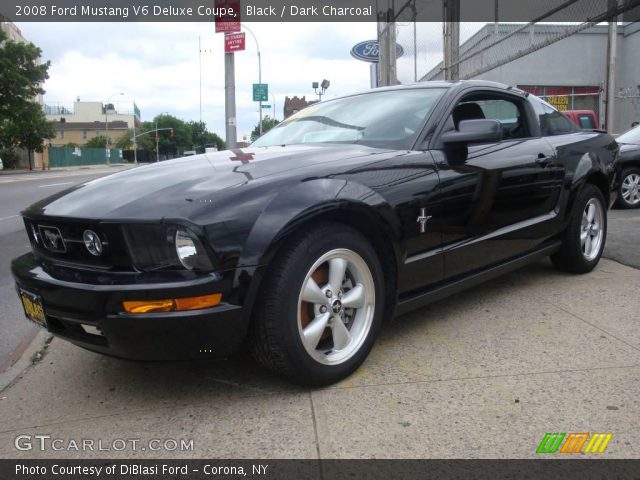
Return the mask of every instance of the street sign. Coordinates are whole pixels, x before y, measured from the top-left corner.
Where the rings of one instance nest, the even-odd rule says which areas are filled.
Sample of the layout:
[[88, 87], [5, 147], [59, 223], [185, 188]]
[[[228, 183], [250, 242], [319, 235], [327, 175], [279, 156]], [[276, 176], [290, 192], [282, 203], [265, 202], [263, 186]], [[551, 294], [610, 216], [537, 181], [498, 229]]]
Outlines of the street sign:
[[[377, 40], [370, 40], [368, 41], [364, 41], [357, 44], [352, 48], [350, 52], [353, 57], [359, 60], [372, 63], [379, 63], [379, 44]], [[396, 44], [396, 57], [399, 58], [405, 53], [401, 45]]]
[[253, 84], [253, 101], [257, 102], [261, 102], [268, 101], [268, 84]]
[[264, 109], [270, 109], [271, 107], [271, 105], [269, 104], [263, 104], [261, 107]]
[[239, 33], [225, 33], [225, 53], [232, 53], [238, 51], [245, 51], [245, 32]]
[[240, 13], [240, 0], [215, 0], [214, 6], [217, 11], [221, 11], [224, 9], [225, 14], [215, 17], [215, 32], [220, 33], [241, 32]]

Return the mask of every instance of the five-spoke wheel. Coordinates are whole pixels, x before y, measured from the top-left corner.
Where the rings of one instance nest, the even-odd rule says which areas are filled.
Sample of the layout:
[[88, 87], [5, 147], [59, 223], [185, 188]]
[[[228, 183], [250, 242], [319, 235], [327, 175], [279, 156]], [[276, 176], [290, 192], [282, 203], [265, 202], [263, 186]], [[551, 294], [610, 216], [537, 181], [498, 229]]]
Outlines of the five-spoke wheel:
[[250, 337], [250, 347], [255, 358], [267, 367], [305, 383], [318, 385], [332, 383], [349, 375], [364, 361], [373, 345], [384, 316], [385, 293], [383, 269], [375, 249], [361, 233], [347, 225], [339, 223], [323, 223], [296, 235], [284, 246], [269, 269], [254, 312], [253, 327]]
[[581, 227], [580, 239], [583, 255], [587, 260], [592, 261], [599, 255], [602, 242], [604, 237], [603, 224], [604, 214], [602, 204], [595, 198], [591, 198], [587, 203], [583, 211]]
[[333, 364], [342, 362], [357, 352], [370, 330], [374, 314], [375, 298], [375, 289], [372, 274], [365, 262], [356, 252], [346, 249], [337, 249], [328, 252], [320, 257], [313, 265], [306, 276], [298, 300], [298, 326], [300, 335], [306, 351], [317, 361], [324, 364]]
[[575, 198], [573, 207], [570, 212], [568, 224], [561, 237], [562, 244], [560, 250], [550, 257], [556, 267], [562, 270], [574, 273], [585, 273], [591, 271], [597, 264], [602, 254], [606, 238], [607, 226], [606, 205], [604, 195], [595, 185], [587, 183], [582, 188]]

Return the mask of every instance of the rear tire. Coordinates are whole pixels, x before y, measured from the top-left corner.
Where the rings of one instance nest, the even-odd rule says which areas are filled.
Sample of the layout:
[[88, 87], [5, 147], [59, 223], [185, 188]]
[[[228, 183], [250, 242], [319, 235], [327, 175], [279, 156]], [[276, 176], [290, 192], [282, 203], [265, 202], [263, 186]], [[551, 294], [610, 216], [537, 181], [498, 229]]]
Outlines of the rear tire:
[[640, 168], [634, 167], [623, 170], [621, 177], [621, 181], [618, 190], [618, 196], [616, 205], [622, 208], [628, 209], [640, 207]]
[[373, 345], [384, 316], [384, 275], [375, 251], [365, 237], [347, 225], [336, 223], [326, 223], [293, 238], [285, 245], [268, 270], [255, 306], [249, 341], [249, 348], [254, 358], [268, 368], [304, 384], [317, 385], [331, 384], [348, 376], [362, 364]]
[[569, 223], [562, 235], [562, 248], [550, 257], [556, 269], [579, 274], [590, 272], [598, 264], [604, 248], [607, 231], [607, 213], [605, 200], [601, 191], [592, 184], [585, 184], [579, 193], [572, 210]]

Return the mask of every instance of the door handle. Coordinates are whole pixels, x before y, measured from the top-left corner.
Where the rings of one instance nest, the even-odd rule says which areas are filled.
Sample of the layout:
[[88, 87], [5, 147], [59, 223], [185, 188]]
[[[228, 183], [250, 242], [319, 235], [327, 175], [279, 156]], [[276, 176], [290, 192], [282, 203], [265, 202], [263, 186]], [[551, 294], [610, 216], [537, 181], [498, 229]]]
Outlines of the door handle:
[[535, 161], [537, 164], [544, 168], [552, 162], [552, 158], [541, 153], [540, 153]]

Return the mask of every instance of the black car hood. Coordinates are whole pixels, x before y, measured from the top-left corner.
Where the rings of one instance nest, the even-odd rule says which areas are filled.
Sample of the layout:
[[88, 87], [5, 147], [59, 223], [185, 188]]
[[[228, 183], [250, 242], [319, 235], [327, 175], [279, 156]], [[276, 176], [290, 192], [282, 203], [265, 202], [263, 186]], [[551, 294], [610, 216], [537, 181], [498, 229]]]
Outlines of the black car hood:
[[346, 161], [350, 165], [374, 160], [373, 156], [385, 151], [360, 145], [338, 144], [284, 146], [238, 149], [186, 157], [136, 168], [100, 178], [59, 193], [34, 204], [23, 213], [27, 216], [46, 216], [104, 220], [117, 219], [159, 219], [170, 215], [173, 211], [198, 198], [231, 188], [236, 188], [277, 175], [279, 179], [311, 174], [314, 169], [326, 174], [331, 171], [327, 164], [339, 161], [341, 167]]

